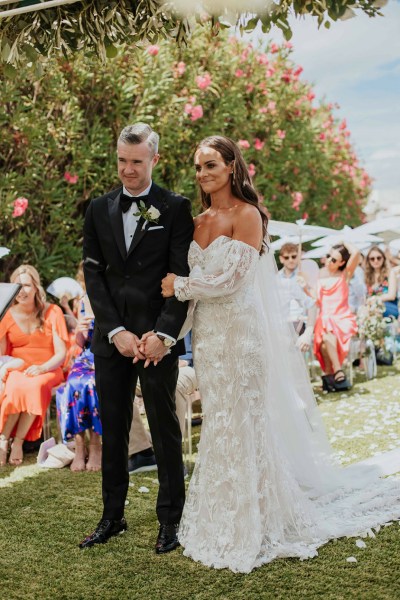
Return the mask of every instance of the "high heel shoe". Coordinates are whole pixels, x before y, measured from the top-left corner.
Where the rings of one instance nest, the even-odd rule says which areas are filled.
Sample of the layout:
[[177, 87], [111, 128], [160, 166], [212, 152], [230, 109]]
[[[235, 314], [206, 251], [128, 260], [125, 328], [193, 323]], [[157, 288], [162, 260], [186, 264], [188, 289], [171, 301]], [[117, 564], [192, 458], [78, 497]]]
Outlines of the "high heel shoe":
[[340, 369], [334, 373], [333, 378], [333, 384], [335, 391], [346, 391], [352, 388], [351, 387], [351, 386], [345, 375], [344, 370]]

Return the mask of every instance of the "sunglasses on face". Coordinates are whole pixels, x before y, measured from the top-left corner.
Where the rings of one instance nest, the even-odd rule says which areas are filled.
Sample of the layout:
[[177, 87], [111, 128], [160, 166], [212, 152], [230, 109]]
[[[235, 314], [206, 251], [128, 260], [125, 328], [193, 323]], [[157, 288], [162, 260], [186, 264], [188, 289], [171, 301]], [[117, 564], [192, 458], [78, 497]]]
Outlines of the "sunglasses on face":
[[284, 260], [288, 260], [290, 259], [294, 260], [297, 259], [297, 254], [295, 255], [290, 255], [282, 256], [280, 257]]
[[327, 254], [326, 257], [328, 259], [330, 259], [333, 264], [336, 264], [338, 261], [339, 260], [333, 257], [329, 254]]
[[371, 256], [370, 258], [369, 256], [369, 261], [372, 262], [378, 261], [379, 262], [383, 260], [383, 257], [381, 256]]

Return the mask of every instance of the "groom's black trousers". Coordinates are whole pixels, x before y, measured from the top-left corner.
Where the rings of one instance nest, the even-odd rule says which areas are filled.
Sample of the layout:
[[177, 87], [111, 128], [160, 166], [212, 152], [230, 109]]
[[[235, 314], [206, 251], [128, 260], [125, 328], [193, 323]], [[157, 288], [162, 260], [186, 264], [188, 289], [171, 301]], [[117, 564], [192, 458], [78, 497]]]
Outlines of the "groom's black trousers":
[[165, 356], [160, 363], [144, 368], [144, 362], [140, 361], [134, 365], [131, 358], [123, 357], [115, 348], [111, 357], [106, 358], [95, 355], [95, 370], [96, 386], [100, 402], [100, 411], [103, 433], [102, 469], [103, 519], [121, 519], [124, 514], [124, 508], [129, 484], [128, 461], [128, 444], [133, 411], [133, 400], [137, 379], [139, 378], [158, 468], [159, 490], [156, 509], [159, 522], [163, 524], [179, 523], [184, 505], [185, 493], [182, 452], [182, 438], [178, 420], [175, 410], [175, 393], [178, 374], [178, 357], [171, 355]]

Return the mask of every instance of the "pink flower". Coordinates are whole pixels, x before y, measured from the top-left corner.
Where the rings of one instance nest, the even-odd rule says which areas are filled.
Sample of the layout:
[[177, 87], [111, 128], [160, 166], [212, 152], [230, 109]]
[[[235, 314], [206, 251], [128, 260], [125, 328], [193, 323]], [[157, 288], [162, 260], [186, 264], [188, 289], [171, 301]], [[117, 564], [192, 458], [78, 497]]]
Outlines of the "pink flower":
[[203, 76], [200, 75], [195, 78], [196, 83], [199, 89], [204, 90], [208, 88], [212, 82], [211, 75], [207, 72], [205, 72]]
[[292, 71], [288, 70], [281, 76], [281, 80], [287, 83], [289, 83], [291, 80], [291, 72]]
[[198, 120], [198, 119], [203, 117], [203, 110], [202, 105], [197, 105], [192, 108], [190, 116], [191, 120], [194, 121]]
[[285, 139], [286, 135], [286, 132], [283, 130], [278, 129], [277, 131], [277, 135], [279, 139]]
[[319, 134], [319, 138], [322, 142], [323, 141], [326, 139], [326, 134], [322, 132]]
[[273, 53], [277, 53], [279, 50], [279, 46], [277, 44], [273, 43], [272, 43], [270, 48], [270, 52]]
[[185, 72], [186, 68], [186, 64], [182, 61], [178, 63], [176, 67], [176, 72], [178, 76], [182, 76]]
[[252, 163], [251, 162], [248, 166], [248, 173], [251, 178], [254, 177], [254, 176], [256, 172], [255, 165]]
[[253, 92], [254, 88], [254, 85], [250, 83], [251, 84], [247, 84], [246, 88], [246, 92], [249, 93]]
[[147, 47], [147, 52], [152, 56], [156, 56], [159, 52], [160, 49], [158, 45], [151, 45]]
[[257, 150], [262, 150], [262, 149], [264, 146], [265, 142], [264, 142], [258, 138], [255, 138], [254, 144], [254, 148]]
[[79, 176], [75, 174], [76, 175], [74, 175], [68, 171], [67, 170], [64, 174], [64, 179], [70, 184], [75, 184], [78, 182]]
[[270, 101], [268, 104], [268, 108], [270, 111], [274, 111], [276, 108], [276, 102], [274, 101]]
[[292, 203], [292, 208], [293, 208], [298, 211], [300, 210], [300, 206], [303, 201], [303, 196], [301, 192], [296, 192], [292, 193], [293, 202]]
[[285, 48], [290, 49], [293, 47], [293, 44], [290, 42], [287, 41], [283, 44]]
[[246, 140], [242, 139], [238, 141], [238, 145], [239, 147], [245, 149], [249, 149], [250, 147], [250, 143]]
[[325, 211], [328, 209], [328, 205], [327, 204], [323, 204], [321, 207], [322, 210]]
[[343, 119], [339, 126], [340, 131], [341, 130], [345, 130], [347, 126], [347, 124], [346, 119]]
[[269, 112], [267, 111], [269, 110], [265, 107], [261, 107], [259, 110], [259, 113], [262, 114]]
[[266, 54], [262, 53], [263, 54], [259, 54], [256, 58], [257, 62], [262, 65], [267, 65], [269, 61], [268, 62], [268, 58]]
[[307, 95], [307, 98], [311, 103], [312, 101], [315, 97], [315, 94], [314, 93], [310, 91]]
[[304, 212], [302, 216], [302, 220], [303, 219], [307, 220], [309, 217], [308, 213], [306, 212]]
[[12, 215], [15, 218], [23, 215], [27, 208], [29, 203], [28, 199], [27, 199], [23, 197], [18, 197], [14, 202], [14, 207]]
[[184, 113], [190, 115], [192, 111], [193, 107], [191, 103], [186, 103], [184, 107]]
[[241, 69], [237, 69], [235, 72], [235, 77], [239, 78], [244, 76], [245, 74], [243, 70]]
[[298, 77], [303, 71], [303, 67], [299, 66], [294, 72], [294, 76]]
[[268, 78], [272, 77], [275, 72], [275, 69], [272, 67], [268, 67], [270, 68], [266, 69], [265, 76]]

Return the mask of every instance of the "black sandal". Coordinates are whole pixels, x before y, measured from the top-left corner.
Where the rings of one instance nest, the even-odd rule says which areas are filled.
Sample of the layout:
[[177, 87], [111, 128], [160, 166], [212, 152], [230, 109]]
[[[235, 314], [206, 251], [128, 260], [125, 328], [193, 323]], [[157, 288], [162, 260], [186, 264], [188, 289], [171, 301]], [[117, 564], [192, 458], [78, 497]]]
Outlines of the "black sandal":
[[[338, 370], [338, 371], [334, 373], [333, 378], [333, 385], [336, 392], [343, 391], [345, 391], [351, 389], [351, 385], [348, 381], [346, 377], [345, 372], [341, 369]], [[338, 373], [339, 374], [339, 378], [337, 378]]]
[[[341, 369], [340, 369], [333, 374], [334, 382], [336, 383], [340, 383], [346, 380], [346, 376], [344, 371]], [[338, 376], [339, 374], [339, 378]]]

